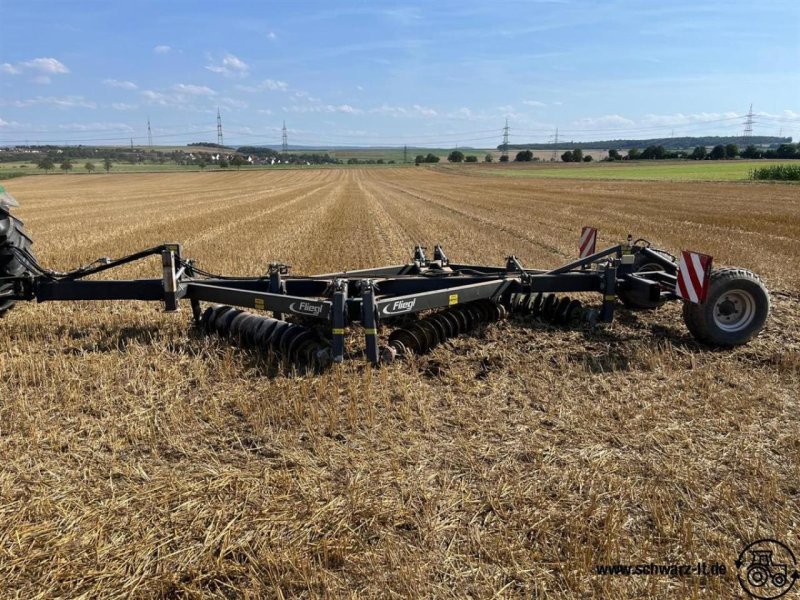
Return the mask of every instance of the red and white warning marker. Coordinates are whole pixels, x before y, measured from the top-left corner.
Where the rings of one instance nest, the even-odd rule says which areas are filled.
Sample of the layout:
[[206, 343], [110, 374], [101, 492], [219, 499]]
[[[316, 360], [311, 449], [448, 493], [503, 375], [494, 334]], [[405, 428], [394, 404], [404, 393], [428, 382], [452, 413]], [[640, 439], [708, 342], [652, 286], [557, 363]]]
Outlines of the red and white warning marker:
[[706, 300], [712, 262], [712, 256], [689, 251], [682, 251], [678, 268], [676, 292], [678, 296], [696, 304], [702, 303]]
[[579, 247], [580, 252], [579, 258], [585, 258], [595, 253], [597, 234], [597, 229], [586, 226], [582, 228]]

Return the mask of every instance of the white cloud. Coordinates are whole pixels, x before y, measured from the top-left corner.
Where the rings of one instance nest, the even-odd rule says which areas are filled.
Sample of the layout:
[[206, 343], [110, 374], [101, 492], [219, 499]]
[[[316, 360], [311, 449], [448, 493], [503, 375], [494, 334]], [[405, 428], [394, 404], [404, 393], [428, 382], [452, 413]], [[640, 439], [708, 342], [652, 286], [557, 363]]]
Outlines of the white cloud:
[[134, 104], [120, 103], [112, 103], [111, 105], [113, 109], [122, 111], [133, 110], [137, 109], [138, 105]]
[[25, 107], [37, 105], [44, 105], [53, 106], [59, 108], [87, 108], [94, 109], [98, 107], [95, 102], [87, 100], [82, 96], [66, 96], [60, 97], [48, 96], [50, 97], [37, 96], [37, 97], [25, 100], [19, 100], [12, 103], [17, 107]]
[[328, 104], [326, 105], [298, 106], [282, 107], [283, 112], [304, 113], [333, 113], [356, 114], [362, 114], [365, 110], [354, 107], [348, 104], [334, 105]]
[[416, 104], [409, 108], [397, 106], [384, 105], [372, 109], [368, 112], [379, 114], [385, 114], [394, 117], [433, 116], [437, 116], [437, 111], [432, 108], [426, 107]]
[[234, 109], [245, 109], [249, 106], [247, 102], [242, 101], [232, 98], [226, 97], [219, 100], [219, 104], [224, 107]]
[[184, 84], [180, 83], [173, 86], [173, 90], [179, 93], [183, 93], [191, 95], [204, 96], [211, 96], [216, 95], [216, 92], [212, 89], [208, 87], [189, 84]]
[[364, 90], [363, 86], [359, 85], [357, 85], [356, 88], [358, 91], [362, 91]]
[[135, 130], [128, 124], [116, 122], [92, 122], [88, 123], [82, 122], [80, 123], [72, 123], [60, 124], [58, 127], [59, 130], [70, 131], [118, 131], [131, 132]]
[[20, 63], [22, 67], [44, 73], [55, 74], [65, 74], [70, 72], [66, 66], [55, 58], [36, 58], [31, 60]]
[[668, 126], [684, 125], [694, 123], [721, 120], [736, 119], [740, 116], [735, 112], [729, 111], [721, 113], [710, 113], [706, 112], [685, 114], [681, 113], [677, 113], [669, 115], [663, 115], [647, 114], [641, 119], [641, 124], [647, 126], [655, 126], [659, 125]]
[[70, 72], [66, 66], [55, 58], [37, 58], [21, 62], [15, 65], [6, 62], [0, 65], [0, 71], [8, 74], [17, 75], [24, 72], [28, 72], [35, 75], [31, 81], [38, 84], [47, 84], [51, 83], [50, 75], [65, 74]]
[[136, 90], [138, 86], [134, 83], [130, 81], [124, 81], [113, 79], [105, 79], [103, 82], [106, 86], [130, 90]]
[[260, 114], [271, 115], [273, 114], [273, 111], [270, 109], [258, 109], [256, 112]]
[[271, 31], [269, 32], [268, 32], [266, 36], [269, 40], [274, 41], [277, 39], [277, 35], [275, 32]]
[[220, 63], [213, 63], [206, 66], [207, 70], [227, 76], [236, 76], [243, 77], [247, 75], [249, 71], [249, 66], [239, 58], [232, 54], [229, 53], [224, 55]]
[[612, 115], [605, 115], [598, 117], [586, 117], [573, 121], [573, 125], [581, 127], [612, 126], [627, 126], [634, 125], [635, 121], [617, 114]]
[[158, 54], [164, 54], [169, 53], [172, 49], [170, 46], [166, 45], [156, 45], [153, 49], [154, 52]]
[[546, 103], [540, 101], [534, 100], [523, 100], [522, 104], [533, 107], [545, 107]]
[[364, 112], [360, 109], [355, 108], [348, 104], [343, 104], [333, 108], [337, 112], [352, 114], [359, 114]]
[[289, 90], [289, 86], [287, 82], [279, 80], [267, 79], [253, 86], [243, 85], [234, 86], [239, 90], [249, 92], [255, 92], [268, 90], [273, 91], [281, 91], [285, 92]]
[[9, 122], [1, 118], [0, 119], [0, 127], [5, 127], [9, 126], [14, 127], [19, 125], [19, 123], [14, 121]]
[[285, 91], [288, 89], [288, 85], [286, 82], [279, 80], [265, 79], [261, 85], [270, 90], [277, 91]]

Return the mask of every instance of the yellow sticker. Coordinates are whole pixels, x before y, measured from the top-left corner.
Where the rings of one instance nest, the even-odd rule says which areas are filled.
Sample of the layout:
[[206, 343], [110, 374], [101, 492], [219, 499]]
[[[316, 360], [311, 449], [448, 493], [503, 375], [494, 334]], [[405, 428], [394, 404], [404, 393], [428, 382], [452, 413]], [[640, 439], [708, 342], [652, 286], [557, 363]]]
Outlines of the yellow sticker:
[[256, 309], [264, 310], [265, 306], [264, 301], [264, 299], [260, 298], [256, 298], [254, 301], [254, 305]]
[[368, 335], [376, 335], [377, 333], [377, 329], [375, 328], [365, 328], [365, 333]]
[[449, 295], [449, 305], [453, 305], [458, 304], [458, 294], [453, 294]]
[[607, 301], [612, 301], [616, 299], [616, 296], [614, 295], [604, 295], [604, 300]]
[[334, 335], [343, 335], [344, 333], [344, 329], [342, 328], [334, 328], [333, 327], [332, 332]]

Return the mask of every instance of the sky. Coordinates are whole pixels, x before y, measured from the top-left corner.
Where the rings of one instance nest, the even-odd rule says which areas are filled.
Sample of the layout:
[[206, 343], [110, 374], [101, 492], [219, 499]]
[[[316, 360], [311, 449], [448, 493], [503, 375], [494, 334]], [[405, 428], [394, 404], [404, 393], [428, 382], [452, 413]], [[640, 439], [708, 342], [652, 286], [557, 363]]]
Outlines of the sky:
[[761, 1], [523, 1], [349, 2], [201, 0], [139, 1], [101, 0], [0, 0], [0, 145], [32, 143], [146, 144], [149, 118], [154, 145], [216, 141], [216, 115], [220, 111], [226, 145], [277, 145], [284, 121], [292, 145], [366, 146], [491, 147], [501, 144], [504, 120], [508, 119], [510, 143], [547, 142], [558, 132], [560, 140], [634, 139], [688, 135], [739, 135], [752, 102], [755, 135], [785, 135], [800, 141], [800, 1]]

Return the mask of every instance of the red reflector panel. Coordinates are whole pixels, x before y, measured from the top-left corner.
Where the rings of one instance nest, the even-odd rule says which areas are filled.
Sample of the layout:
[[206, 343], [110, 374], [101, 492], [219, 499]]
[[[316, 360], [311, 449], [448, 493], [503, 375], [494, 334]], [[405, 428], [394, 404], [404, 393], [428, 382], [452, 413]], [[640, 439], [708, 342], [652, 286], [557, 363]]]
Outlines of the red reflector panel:
[[712, 256], [688, 251], [682, 251], [678, 268], [676, 292], [678, 296], [693, 303], [703, 303], [706, 299], [712, 263]]
[[579, 258], [585, 258], [595, 253], [597, 234], [597, 229], [590, 227], [582, 227], [579, 247], [580, 251]]

